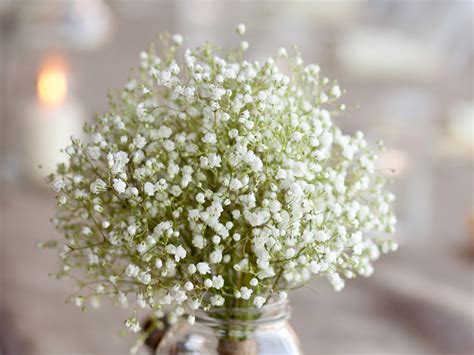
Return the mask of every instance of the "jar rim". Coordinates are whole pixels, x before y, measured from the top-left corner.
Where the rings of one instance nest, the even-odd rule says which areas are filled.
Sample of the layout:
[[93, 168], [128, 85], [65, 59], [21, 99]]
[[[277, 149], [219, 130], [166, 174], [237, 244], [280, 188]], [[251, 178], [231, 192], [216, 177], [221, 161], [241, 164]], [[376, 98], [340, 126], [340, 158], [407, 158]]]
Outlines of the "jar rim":
[[224, 307], [212, 308], [206, 311], [204, 310], [199, 310], [196, 315], [196, 321], [202, 323], [206, 323], [210, 325], [226, 324], [231, 325], [260, 325], [279, 322], [290, 318], [290, 308], [288, 300], [277, 301], [273, 301], [270, 298], [269, 302], [260, 308], [254, 307], [242, 307], [226, 308]]

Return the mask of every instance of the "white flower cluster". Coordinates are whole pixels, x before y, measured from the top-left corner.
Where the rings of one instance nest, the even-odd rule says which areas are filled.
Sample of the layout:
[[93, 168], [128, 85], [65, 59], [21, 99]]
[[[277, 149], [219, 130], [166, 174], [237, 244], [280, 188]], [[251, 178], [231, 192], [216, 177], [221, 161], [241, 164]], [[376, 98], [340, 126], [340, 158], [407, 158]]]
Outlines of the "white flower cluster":
[[[141, 54], [140, 72], [110, 104], [110, 111], [85, 128], [91, 140], [82, 142], [75, 138], [67, 149], [69, 164], [60, 166], [52, 178], [52, 187], [57, 194], [58, 212], [53, 222], [64, 233], [66, 241], [61, 257], [64, 265], [60, 275], [70, 275], [79, 280], [82, 293], [76, 294], [79, 306], [90, 296], [108, 295], [124, 306], [132, 306], [158, 311], [168, 305], [173, 319], [195, 311], [212, 307], [262, 307], [270, 297], [286, 298], [288, 290], [305, 283], [314, 275], [326, 277], [337, 291], [344, 287], [344, 279], [373, 273], [372, 260], [378, 258], [380, 250], [385, 252], [396, 249], [396, 244], [383, 236], [394, 231], [395, 218], [390, 206], [394, 196], [384, 190], [384, 178], [374, 168], [375, 154], [360, 132], [352, 136], [342, 133], [331, 117], [345, 107], [335, 103], [342, 93], [340, 86], [321, 76], [318, 65], [305, 65], [297, 53], [291, 57], [283, 47], [278, 52], [278, 60], [289, 69], [287, 74], [279, 70], [275, 59], [271, 58], [262, 63], [243, 60], [245, 44], [221, 57], [212, 45], [206, 45], [193, 50], [180, 50], [184, 37], [175, 35], [162, 38], [166, 50], [160, 58], [153, 50]], [[136, 317], [125, 322], [132, 331], [140, 330]], [[246, 31], [240, 24], [236, 31], [241, 35]]]

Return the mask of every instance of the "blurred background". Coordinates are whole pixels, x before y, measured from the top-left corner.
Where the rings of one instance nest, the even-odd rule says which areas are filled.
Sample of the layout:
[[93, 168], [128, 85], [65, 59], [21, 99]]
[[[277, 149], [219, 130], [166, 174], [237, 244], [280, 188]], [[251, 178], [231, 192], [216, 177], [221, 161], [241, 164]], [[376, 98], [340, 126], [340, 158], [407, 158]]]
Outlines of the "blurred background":
[[76, 307], [64, 303], [72, 285], [46, 276], [57, 269], [56, 253], [36, 250], [37, 242], [57, 237], [49, 220], [54, 210], [54, 200], [41, 179], [62, 157], [57, 150], [65, 146], [71, 133], [79, 130], [83, 122], [107, 111], [107, 94], [109, 89], [119, 88], [126, 83], [131, 68], [138, 65], [140, 52], [162, 31], [177, 32], [186, 36], [185, 45], [193, 46], [208, 40], [229, 48], [239, 45], [234, 29], [241, 22], [246, 24], [250, 59], [261, 59], [275, 54], [280, 46], [298, 45], [305, 61], [318, 63], [326, 75], [337, 80], [347, 91], [342, 100], [347, 106], [347, 113], [335, 120], [348, 133], [360, 128], [371, 140], [382, 138], [389, 149], [380, 157], [379, 170], [395, 177], [391, 188], [397, 195], [399, 251], [380, 260], [373, 278], [349, 281], [344, 292], [335, 294], [324, 281], [315, 280], [308, 288], [298, 290], [292, 295], [293, 314], [292, 323], [299, 334], [305, 354], [470, 354], [474, 352], [474, 295], [473, 291], [474, 219], [473, 189], [474, 125], [473, 71], [474, 65], [474, 2], [470, 0], [397, 1], [393, 0], [271, 1], [33, 0], [0, 0], [0, 299], [0, 354], [127, 354], [131, 339], [118, 336], [126, 312], [106, 306], [94, 312], [83, 313]]

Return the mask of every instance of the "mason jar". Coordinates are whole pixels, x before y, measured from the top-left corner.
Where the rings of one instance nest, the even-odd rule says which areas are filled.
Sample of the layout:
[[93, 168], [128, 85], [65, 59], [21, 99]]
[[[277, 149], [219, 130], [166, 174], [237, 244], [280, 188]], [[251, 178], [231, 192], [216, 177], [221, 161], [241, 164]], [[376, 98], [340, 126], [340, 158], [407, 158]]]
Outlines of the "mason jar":
[[180, 354], [193, 355], [293, 355], [298, 355], [302, 354], [297, 336], [289, 323], [290, 313], [290, 307], [287, 301], [266, 304], [261, 308], [234, 308], [212, 309], [206, 312], [200, 310], [196, 315], [194, 325], [190, 325], [186, 319], [182, 319], [169, 330], [160, 343], [156, 351], [156, 355], [176, 355]]

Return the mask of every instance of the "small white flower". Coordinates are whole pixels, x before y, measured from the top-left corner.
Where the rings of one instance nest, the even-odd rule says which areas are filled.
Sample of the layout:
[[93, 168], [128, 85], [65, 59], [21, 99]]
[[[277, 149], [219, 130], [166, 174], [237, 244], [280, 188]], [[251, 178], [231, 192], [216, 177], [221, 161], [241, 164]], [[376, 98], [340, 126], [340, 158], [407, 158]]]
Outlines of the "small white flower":
[[254, 152], [250, 151], [248, 151], [245, 156], [244, 159], [245, 161], [250, 167], [254, 172], [258, 172], [262, 170], [263, 166], [263, 164], [261, 160], [258, 156], [256, 156]]
[[205, 197], [203, 193], [198, 193], [196, 196], [196, 201], [202, 204], [203, 203], [205, 202]]
[[143, 136], [139, 135], [138, 135], [134, 140], [133, 142], [138, 149], [142, 149], [146, 144], [146, 140]]
[[204, 262], [199, 262], [196, 266], [198, 272], [202, 275], [204, 275], [210, 273], [210, 268], [208, 263]]
[[97, 160], [100, 158], [101, 154], [101, 152], [100, 147], [96, 146], [89, 146], [87, 149], [87, 153], [89, 157], [93, 160]]
[[136, 113], [138, 117], [138, 118], [142, 118], [146, 116], [147, 111], [144, 103], [139, 103], [136, 108]]
[[132, 277], [132, 278], [137, 276], [140, 270], [140, 269], [137, 265], [133, 264], [129, 264], [127, 267], [125, 272], [128, 277]]
[[324, 242], [330, 239], [330, 236], [328, 232], [326, 231], [321, 230], [321, 231], [316, 232], [315, 238], [317, 241]]
[[242, 188], [243, 186], [242, 182], [238, 179], [237, 178], [233, 178], [230, 183], [229, 187], [231, 190], [236, 191]]
[[64, 195], [60, 195], [58, 199], [59, 204], [63, 205], [67, 203], [67, 197]]
[[264, 305], [266, 301], [265, 297], [260, 296], [256, 296], [253, 301], [253, 304], [258, 308], [260, 308]]
[[207, 288], [211, 288], [213, 284], [212, 280], [208, 279], [205, 279], [204, 282], [204, 286]]
[[120, 292], [119, 293], [118, 299], [121, 306], [125, 308], [128, 306], [128, 301], [127, 297], [124, 293]]
[[175, 259], [177, 262], [185, 258], [187, 254], [186, 250], [181, 246], [183, 245], [180, 245], [176, 248], [175, 253]]
[[149, 182], [146, 182], [144, 185], [144, 192], [149, 196], [154, 196], [155, 192], [155, 188], [153, 184]]
[[64, 189], [64, 187], [67, 185], [63, 182], [65, 181], [61, 178], [57, 178], [53, 183], [52, 185], [53, 191], [57, 193]]
[[288, 54], [285, 48], [284, 47], [280, 47], [282, 48], [279, 48], [278, 53], [279, 56], [285, 58], [289, 55]]
[[248, 288], [244, 286], [243, 288], [242, 286], [240, 290], [241, 298], [245, 300], [251, 299], [250, 298], [253, 292], [253, 290]]
[[212, 296], [210, 299], [212, 305], [218, 307], [222, 306], [224, 304], [225, 300], [222, 296], [218, 295], [214, 295], [216, 296]]
[[237, 34], [242, 35], [246, 32], [246, 28], [245, 24], [242, 24], [242, 23], [238, 25], [236, 29]]
[[222, 258], [222, 251], [219, 249], [217, 249], [210, 253], [209, 259], [212, 264], [216, 264], [221, 262]]
[[316, 274], [320, 272], [321, 268], [319, 264], [315, 261], [314, 260], [310, 262], [309, 268], [311, 272], [311, 273]]
[[75, 300], [75, 304], [77, 307], [81, 307], [83, 306], [85, 301], [84, 297], [82, 297], [78, 296], [80, 297], [75, 297], [74, 302]]
[[212, 284], [215, 289], [220, 289], [222, 288], [224, 284], [224, 280], [222, 276], [220, 275], [216, 276], [215, 275], [212, 279]]
[[215, 145], [217, 142], [217, 138], [215, 133], [209, 132], [210, 133], [206, 133], [202, 140], [203, 140], [203, 142], [211, 145]]
[[185, 295], [187, 294], [183, 291], [177, 291], [175, 295], [175, 299], [178, 304], [180, 304], [187, 300], [189, 298]]
[[339, 98], [340, 97], [342, 93], [340, 87], [337, 85], [335, 85], [331, 88], [330, 93], [330, 94], [336, 98]]
[[235, 138], [237, 137], [239, 133], [237, 129], [231, 129], [228, 134], [230, 138]]
[[200, 301], [196, 299], [193, 299], [188, 301], [189, 308], [192, 310], [197, 310], [200, 306], [201, 305]]
[[157, 269], [161, 269], [163, 265], [163, 263], [161, 259], [159, 258], [158, 257], [155, 261], [155, 266]]
[[238, 219], [240, 218], [241, 214], [242, 213], [238, 210], [233, 210], [231, 213], [233, 218], [237, 220]]
[[90, 189], [93, 194], [98, 194], [107, 190], [107, 184], [101, 179], [97, 179], [92, 183], [90, 185]]
[[192, 242], [193, 246], [199, 249], [203, 249], [205, 245], [205, 240], [202, 235], [195, 235], [192, 240]]
[[175, 150], [175, 143], [172, 141], [168, 139], [163, 142], [163, 147], [164, 147], [166, 151], [170, 152]]
[[211, 153], [208, 157], [208, 164], [210, 168], [220, 167], [221, 165], [221, 157], [218, 155], [214, 153]]
[[286, 179], [287, 175], [286, 171], [280, 168], [279, 168], [275, 177], [277, 179], [282, 179], [282, 180]]
[[127, 231], [130, 236], [134, 236], [136, 233], [136, 226], [134, 225], [130, 225], [127, 229]]
[[124, 193], [126, 189], [126, 183], [121, 179], [113, 179], [113, 186], [114, 190], [118, 192], [119, 193]]
[[161, 126], [158, 130], [158, 136], [164, 139], [166, 139], [170, 137], [172, 133], [172, 131], [169, 127], [165, 126]]
[[194, 264], [190, 264], [187, 269], [189, 273], [190, 275], [191, 273], [191, 275], [196, 273], [197, 269], [195, 265]]
[[174, 34], [172, 37], [172, 39], [173, 43], [177, 45], [177, 46], [181, 46], [183, 42], [184, 39], [182, 35], [178, 34]]
[[76, 152], [73, 146], [67, 146], [65, 150], [67, 154], [71, 156], [75, 154]]
[[130, 318], [132, 319], [127, 319], [127, 321], [125, 323], [126, 327], [130, 329], [133, 333], [138, 333], [141, 329], [140, 325], [138, 320], [134, 318]]
[[139, 277], [141, 282], [146, 285], [148, 285], [150, 283], [151, 279], [151, 275], [149, 273], [145, 272], [141, 272]]

